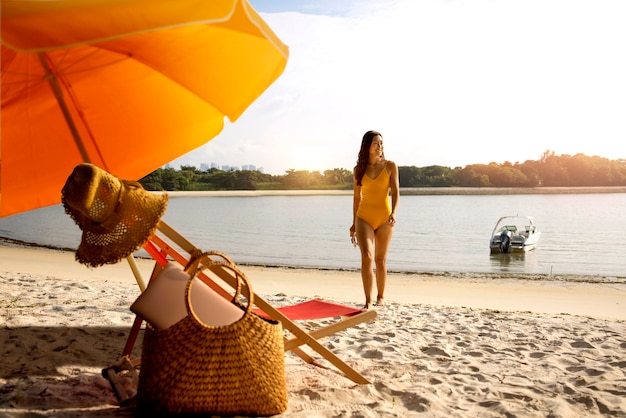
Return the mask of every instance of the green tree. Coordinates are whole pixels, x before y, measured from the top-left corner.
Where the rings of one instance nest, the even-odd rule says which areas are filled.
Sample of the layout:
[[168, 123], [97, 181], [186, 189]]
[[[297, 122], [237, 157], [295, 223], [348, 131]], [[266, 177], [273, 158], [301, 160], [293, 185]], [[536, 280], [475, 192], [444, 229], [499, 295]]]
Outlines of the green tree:
[[294, 190], [301, 189], [314, 189], [319, 187], [323, 182], [322, 175], [318, 171], [312, 172], [305, 170], [298, 170], [290, 169], [285, 173], [283, 184], [286, 189]]
[[455, 181], [459, 186], [466, 187], [488, 187], [490, 183], [488, 175], [484, 174], [481, 166], [485, 165], [471, 165], [465, 167], [459, 171], [455, 172]]
[[159, 168], [146, 176], [140, 179], [139, 182], [146, 190], [155, 191], [161, 191], [166, 189], [162, 185], [161, 176], [162, 178], [162, 173], [163, 169]]

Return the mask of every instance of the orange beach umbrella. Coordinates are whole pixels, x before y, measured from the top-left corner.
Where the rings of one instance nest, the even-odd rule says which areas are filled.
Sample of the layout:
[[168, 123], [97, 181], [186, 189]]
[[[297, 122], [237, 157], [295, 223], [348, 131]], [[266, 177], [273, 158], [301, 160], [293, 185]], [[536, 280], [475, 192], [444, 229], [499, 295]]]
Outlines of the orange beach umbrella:
[[0, 217], [58, 203], [64, 182], [78, 163], [90, 162], [122, 178], [138, 179], [166, 163], [206, 143], [223, 129], [225, 115], [232, 123], [279, 77], [286, 65], [289, 51], [246, 0], [1, 0], [1, 11]]

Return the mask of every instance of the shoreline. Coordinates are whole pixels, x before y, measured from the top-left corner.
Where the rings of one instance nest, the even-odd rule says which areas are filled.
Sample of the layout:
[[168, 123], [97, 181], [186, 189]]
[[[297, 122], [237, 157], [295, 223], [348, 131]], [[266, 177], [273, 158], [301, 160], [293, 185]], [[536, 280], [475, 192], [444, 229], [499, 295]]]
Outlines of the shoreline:
[[[462, 280], [467, 279], [501, 280], [544, 281], [582, 283], [616, 285], [626, 285], [626, 276], [592, 275], [564, 273], [552, 275], [548, 273], [537, 273], [475, 272], [441, 271], [411, 271], [389, 270], [388, 274], [396, 276], [419, 277], [432, 277]], [[359, 273], [359, 269], [349, 269], [329, 267], [328, 268], [284, 265], [279, 265], [252, 263], [237, 263], [241, 266], [248, 268], [273, 269], [312, 271], [344, 273]], [[28, 248], [73, 253], [75, 249], [35, 243], [0, 236], [0, 247], [19, 248]], [[135, 259], [151, 261], [152, 259], [144, 255], [134, 255]]]
[[[543, 280], [533, 275], [505, 275], [474, 273], [410, 273], [389, 273], [386, 292], [386, 300], [394, 303], [462, 307], [503, 311], [579, 315], [603, 319], [626, 320], [626, 283], [598, 283], [583, 275], [577, 277], [577, 281]], [[362, 304], [363, 293], [359, 271], [310, 269], [302, 268], [260, 266], [239, 264], [243, 271], [248, 275], [256, 292], [262, 295], [283, 294], [292, 297], [312, 298], [317, 297], [332, 299], [357, 306]], [[136, 281], [126, 261], [93, 269], [84, 266], [75, 261], [73, 252], [46, 248], [7, 245], [0, 240], [0, 274], [30, 274], [67, 280], [132, 284]], [[151, 259], [135, 258], [144, 281], [148, 280], [154, 264]]]
[[[626, 186], [599, 186], [597, 187], [541, 187], [529, 188], [525, 187], [515, 188], [479, 187], [475, 188], [469, 187], [408, 187], [400, 188], [400, 195], [408, 196], [431, 195], [505, 195], [528, 194], [584, 194], [617, 193], [626, 193]], [[247, 197], [270, 196], [305, 196], [328, 195], [352, 195], [353, 189], [347, 190], [234, 190], [212, 191], [166, 191], [154, 193], [167, 193], [171, 198], [184, 197]]]

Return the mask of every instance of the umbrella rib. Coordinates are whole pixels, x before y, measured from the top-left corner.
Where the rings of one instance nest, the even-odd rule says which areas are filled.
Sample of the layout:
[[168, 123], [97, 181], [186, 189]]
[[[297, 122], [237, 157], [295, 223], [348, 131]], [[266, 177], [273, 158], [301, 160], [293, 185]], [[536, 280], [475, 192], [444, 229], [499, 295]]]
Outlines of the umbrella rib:
[[87, 162], [91, 162], [88, 154], [80, 137], [63, 96], [56, 74], [54, 74], [48, 62], [44, 53], [38, 53], [38, 57], [42, 66], [46, 73], [46, 78], [52, 89], [62, 111], [73, 137], [84, 161]]
[[99, 66], [90, 66], [87, 68], [81, 70], [71, 71], [71, 68], [91, 57], [97, 54], [102, 50], [111, 51], [111, 50], [102, 46], [102, 45], [95, 44], [93, 45], [88, 45], [92, 48], [89, 52], [81, 56], [80, 58], [68, 63], [67, 67], [59, 64], [66, 64], [65, 57], [68, 51], [61, 59], [56, 61], [57, 65], [56, 68], [58, 72], [62, 72], [65, 74], [73, 73], [71, 74], [77, 74], [81, 72], [90, 71], [94, 69], [108, 66], [112, 64], [123, 61], [129, 57], [122, 55], [122, 57], [118, 59], [107, 62]]
[[[19, 96], [23, 90], [25, 91], [42, 82], [50, 84], [47, 80], [51, 73], [47, 72], [43, 78], [39, 75], [35, 75], [28, 72], [24, 72], [8, 70], [3, 69], [3, 74], [17, 76], [19, 77], [14, 77], [15, 81], [2, 81], [2, 86], [23, 86], [22, 88], [14, 89], [13, 93], [9, 94], [9, 97], [14, 96]], [[97, 53], [98, 53], [98, 50], [94, 50], [80, 58], [81, 59], [72, 62], [68, 62], [65, 59], [67, 52], [59, 59], [55, 61], [55, 72], [52, 74], [71, 74], [69, 73], [75, 74], [86, 71], [89, 71], [97, 67], [89, 67], [89, 68], [72, 72], [71, 68], [80, 62]], [[111, 63], [102, 64], [103, 67]], [[121, 61], [126, 58], [121, 58], [117, 61]], [[62, 65], [67, 62], [69, 64], [66, 66]], [[7, 97], [5, 92], [2, 94]], [[44, 71], [46, 68], [44, 65]]]

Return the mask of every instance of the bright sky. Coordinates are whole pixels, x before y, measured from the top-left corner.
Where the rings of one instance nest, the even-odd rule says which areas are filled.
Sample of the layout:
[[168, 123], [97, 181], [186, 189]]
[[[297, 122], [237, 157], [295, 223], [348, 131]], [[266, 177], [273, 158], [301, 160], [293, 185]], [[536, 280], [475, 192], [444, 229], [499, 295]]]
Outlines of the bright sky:
[[384, 137], [386, 157], [402, 166], [440, 165], [453, 167], [476, 163], [537, 161], [548, 148], [560, 155], [581, 153], [615, 159], [626, 157], [626, 0], [249, 0], [275, 32], [291, 49], [286, 71], [233, 125], [227, 121], [224, 131], [205, 146], [171, 163], [174, 167], [184, 163], [199, 167], [201, 163], [237, 166], [252, 164], [271, 174], [283, 174], [288, 169], [320, 171], [336, 168], [353, 169], [363, 133], [371, 129], [380, 131]]

